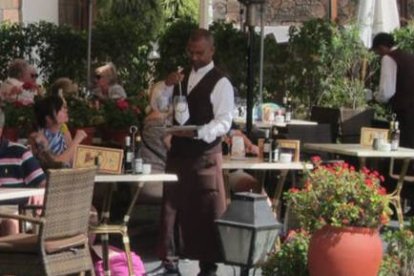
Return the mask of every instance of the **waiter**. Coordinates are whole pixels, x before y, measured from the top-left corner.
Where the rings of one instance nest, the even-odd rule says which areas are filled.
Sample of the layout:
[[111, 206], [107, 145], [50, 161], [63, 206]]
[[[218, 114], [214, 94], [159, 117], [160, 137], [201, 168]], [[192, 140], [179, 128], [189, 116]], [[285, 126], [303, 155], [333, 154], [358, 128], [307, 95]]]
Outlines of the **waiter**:
[[164, 261], [165, 267], [168, 275], [180, 275], [178, 268], [178, 261], [174, 260], [172, 256], [177, 255], [174, 236], [180, 231], [181, 245], [181, 256], [199, 261], [200, 276], [211, 275], [216, 275], [217, 267], [217, 262], [221, 261], [219, 238], [216, 231], [214, 221], [221, 216], [225, 209], [225, 196], [222, 172], [222, 158], [221, 137], [230, 130], [234, 98], [231, 82], [214, 66], [213, 57], [215, 50], [213, 37], [206, 29], [195, 29], [190, 35], [187, 45], [187, 52], [191, 67], [170, 74], [165, 81], [165, 90], [172, 92], [174, 125], [179, 126], [197, 126], [193, 129], [188, 129], [172, 132], [171, 147], [167, 155], [166, 172], [177, 174], [179, 182], [173, 183], [165, 183], [163, 193], [163, 204], [161, 218], [160, 256]]
[[400, 124], [401, 132], [400, 145], [404, 147], [414, 148], [414, 61], [414, 55], [408, 53], [398, 48], [392, 35], [387, 33], [379, 33], [374, 37], [372, 49], [381, 57], [381, 72], [379, 90], [375, 97], [378, 101], [390, 104], [393, 111], [397, 115], [397, 119]]

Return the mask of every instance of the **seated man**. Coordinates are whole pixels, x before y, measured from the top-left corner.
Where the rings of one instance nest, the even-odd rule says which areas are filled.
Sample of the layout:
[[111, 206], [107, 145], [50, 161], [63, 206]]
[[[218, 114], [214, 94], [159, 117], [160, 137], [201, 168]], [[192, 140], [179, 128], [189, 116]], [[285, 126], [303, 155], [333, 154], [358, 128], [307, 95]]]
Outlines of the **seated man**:
[[[0, 187], [40, 187], [45, 185], [46, 181], [46, 177], [37, 160], [33, 157], [32, 152], [22, 145], [15, 143], [9, 141], [2, 136], [2, 133], [5, 121], [5, 116], [2, 110], [0, 110]], [[18, 228], [17, 221], [8, 219], [0, 221], [0, 236], [14, 234], [18, 232]], [[18, 205], [30, 203], [38, 205], [43, 203], [43, 196], [40, 197], [34, 197], [17, 200], [1, 201], [0, 205]]]

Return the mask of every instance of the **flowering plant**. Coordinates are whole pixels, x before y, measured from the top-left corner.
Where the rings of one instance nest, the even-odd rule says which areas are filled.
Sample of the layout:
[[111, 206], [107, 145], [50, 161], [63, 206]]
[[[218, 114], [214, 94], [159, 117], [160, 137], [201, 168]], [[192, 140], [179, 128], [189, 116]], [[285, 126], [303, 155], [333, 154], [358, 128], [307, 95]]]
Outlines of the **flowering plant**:
[[140, 125], [140, 117], [141, 113], [140, 109], [134, 99], [130, 98], [131, 99], [126, 99], [110, 100], [106, 101], [103, 105], [104, 115], [106, 124], [112, 128], [119, 129], [129, 128], [132, 125]]
[[71, 96], [66, 98], [68, 108], [69, 118], [69, 126], [72, 128], [79, 128], [86, 127], [97, 126], [103, 123], [104, 119], [102, 113], [103, 112], [91, 104], [93, 103], [81, 98]]
[[281, 245], [280, 249], [270, 255], [266, 262], [262, 266], [262, 271], [264, 276], [279, 275], [286, 275], [305, 276], [310, 275], [307, 268], [308, 260], [308, 249], [311, 235], [302, 229], [296, 231], [291, 229]]
[[21, 102], [15, 101], [17, 102], [4, 102], [0, 105], [6, 115], [5, 126], [7, 127], [28, 128], [26, 127], [32, 128], [34, 121], [34, 117], [33, 104], [26, 104]]
[[321, 165], [321, 161], [319, 157], [313, 157], [312, 160], [315, 166], [313, 170], [307, 173], [304, 178], [304, 184], [302, 189], [292, 188], [285, 194], [294, 214], [297, 216], [303, 227], [312, 231], [318, 229], [324, 225], [328, 224], [336, 227], [344, 227], [351, 226], [375, 228], [388, 222], [391, 211], [389, 207], [389, 198], [386, 194], [386, 190], [380, 184], [383, 178], [377, 171], [371, 171], [365, 168], [358, 171], [352, 166], [346, 163], [337, 163], [329, 165]]

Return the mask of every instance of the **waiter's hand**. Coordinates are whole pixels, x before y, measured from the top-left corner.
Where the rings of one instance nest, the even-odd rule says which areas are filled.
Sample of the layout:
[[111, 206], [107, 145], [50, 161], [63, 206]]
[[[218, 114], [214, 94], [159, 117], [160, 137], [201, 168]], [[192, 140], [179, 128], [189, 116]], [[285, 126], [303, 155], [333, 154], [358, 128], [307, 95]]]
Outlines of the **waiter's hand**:
[[183, 80], [184, 76], [184, 74], [178, 71], [177, 71], [170, 73], [167, 77], [164, 83], [168, 86], [176, 85], [177, 84]]

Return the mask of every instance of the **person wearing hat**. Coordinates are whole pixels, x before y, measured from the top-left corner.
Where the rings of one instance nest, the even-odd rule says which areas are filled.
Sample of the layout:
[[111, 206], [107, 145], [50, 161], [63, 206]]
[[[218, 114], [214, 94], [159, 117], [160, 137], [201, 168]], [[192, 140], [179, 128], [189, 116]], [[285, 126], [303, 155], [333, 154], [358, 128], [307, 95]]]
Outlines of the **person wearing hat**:
[[377, 101], [390, 104], [392, 110], [397, 116], [397, 120], [399, 121], [401, 134], [400, 139], [400, 145], [404, 147], [414, 148], [414, 116], [414, 55], [406, 52], [398, 48], [392, 35], [387, 33], [380, 33], [374, 36], [372, 50], [376, 53], [381, 56], [381, 69], [379, 90], [374, 97]]

